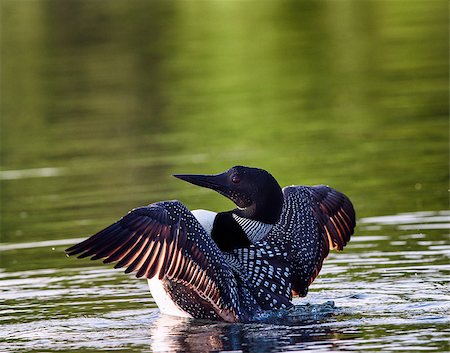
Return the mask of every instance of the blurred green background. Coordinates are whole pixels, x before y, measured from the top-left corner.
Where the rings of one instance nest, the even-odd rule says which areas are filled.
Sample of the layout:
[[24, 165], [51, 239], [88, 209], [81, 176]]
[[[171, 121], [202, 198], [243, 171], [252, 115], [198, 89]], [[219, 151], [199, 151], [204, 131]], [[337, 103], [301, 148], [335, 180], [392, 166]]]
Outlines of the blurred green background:
[[162, 1], [27, 1], [1, 0], [1, 189], [0, 242], [7, 243], [86, 236], [115, 220], [134, 207], [164, 199], [179, 199], [190, 208], [229, 209], [233, 204], [220, 196], [171, 178], [172, 173], [216, 173], [238, 164], [267, 168], [283, 184], [328, 184], [350, 195], [359, 217], [448, 208], [448, 73], [448, 1]]

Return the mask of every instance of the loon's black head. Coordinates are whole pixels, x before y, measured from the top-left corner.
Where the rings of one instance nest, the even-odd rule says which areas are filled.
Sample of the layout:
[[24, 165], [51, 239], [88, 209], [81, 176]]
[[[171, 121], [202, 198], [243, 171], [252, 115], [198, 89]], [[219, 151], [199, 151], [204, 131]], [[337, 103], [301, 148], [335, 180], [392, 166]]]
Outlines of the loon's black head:
[[278, 220], [282, 211], [283, 199], [283, 194], [281, 188], [275, 178], [265, 170], [241, 166], [236, 166], [231, 168], [227, 171], [216, 175], [195, 175], [191, 174], [175, 175], [173, 176], [196, 185], [212, 189], [232, 200], [238, 207], [233, 212], [243, 217], [256, 220], [270, 224], [275, 224]]

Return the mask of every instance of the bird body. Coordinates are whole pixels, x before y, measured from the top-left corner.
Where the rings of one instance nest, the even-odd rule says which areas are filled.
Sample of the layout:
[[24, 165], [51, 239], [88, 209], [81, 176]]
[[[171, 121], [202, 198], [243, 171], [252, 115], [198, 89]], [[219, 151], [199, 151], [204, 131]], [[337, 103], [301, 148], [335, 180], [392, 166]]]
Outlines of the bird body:
[[68, 249], [68, 254], [95, 259], [103, 258], [105, 263], [116, 262], [115, 268], [126, 267], [125, 273], [136, 271], [136, 277], [147, 277], [152, 296], [163, 313], [187, 317], [245, 322], [253, 319], [264, 311], [291, 307], [292, 295], [306, 296], [309, 285], [317, 276], [330, 249], [342, 250], [353, 232], [355, 221], [353, 206], [347, 197], [334, 189], [324, 186], [293, 186], [282, 189], [270, 174], [260, 169], [237, 166], [223, 173], [215, 175], [176, 175], [181, 179], [197, 185], [210, 188], [231, 199], [238, 207], [233, 210], [219, 213], [203, 210], [189, 211], [180, 201], [165, 201], [134, 209], [117, 222], [82, 242]]

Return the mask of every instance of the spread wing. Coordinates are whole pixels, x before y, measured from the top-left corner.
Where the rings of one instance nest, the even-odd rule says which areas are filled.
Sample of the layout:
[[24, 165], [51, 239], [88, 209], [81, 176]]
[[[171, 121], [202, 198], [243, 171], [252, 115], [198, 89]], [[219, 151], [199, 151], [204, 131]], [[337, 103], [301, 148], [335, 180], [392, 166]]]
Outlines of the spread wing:
[[233, 250], [231, 254], [236, 261], [228, 260], [237, 273], [245, 274], [245, 280], [251, 284], [252, 292], [258, 304], [264, 310], [284, 308], [291, 306], [292, 294], [306, 296], [309, 286], [317, 276], [330, 249], [342, 250], [349, 240], [355, 226], [355, 215], [353, 207], [349, 199], [341, 193], [326, 186], [309, 187], [305, 186], [291, 186], [283, 189], [285, 200], [281, 217], [279, 221], [271, 230], [266, 237], [248, 247]]
[[307, 294], [308, 288], [320, 271], [324, 260], [328, 255], [330, 249], [342, 250], [350, 238], [355, 226], [355, 213], [351, 201], [343, 194], [326, 186], [316, 186], [312, 187], [302, 186], [290, 186], [283, 189], [285, 200], [281, 217], [267, 237], [267, 241], [274, 246], [278, 245], [281, 249], [287, 253], [287, 259], [292, 271], [291, 280], [293, 294], [303, 296]]
[[335, 250], [342, 251], [349, 240], [354, 231], [355, 223], [355, 212], [351, 201], [342, 193], [327, 186], [321, 185], [309, 188], [313, 201], [311, 205], [313, 216], [317, 222], [320, 240], [320, 244], [318, 253], [314, 262], [314, 268], [311, 276], [310, 276], [308, 285], [311, 284], [318, 275], [322, 267], [323, 262], [328, 255], [330, 249]]
[[354, 231], [355, 223], [355, 212], [351, 201], [343, 194], [327, 186], [320, 185], [309, 188], [314, 200], [312, 207], [314, 215], [318, 222], [321, 233], [326, 235], [330, 249], [342, 250], [349, 240]]
[[187, 208], [178, 201], [168, 201], [153, 204], [132, 210], [120, 220], [82, 242], [67, 249], [68, 255], [76, 255], [80, 258], [89, 257], [93, 260], [103, 258], [104, 263], [116, 262], [115, 268], [125, 267], [125, 273], [136, 272], [136, 277], [145, 277], [149, 279], [156, 276], [160, 279], [166, 279], [180, 284], [193, 291], [207, 302], [214, 311], [227, 321], [235, 321], [241, 311], [236, 281], [221, 252]]

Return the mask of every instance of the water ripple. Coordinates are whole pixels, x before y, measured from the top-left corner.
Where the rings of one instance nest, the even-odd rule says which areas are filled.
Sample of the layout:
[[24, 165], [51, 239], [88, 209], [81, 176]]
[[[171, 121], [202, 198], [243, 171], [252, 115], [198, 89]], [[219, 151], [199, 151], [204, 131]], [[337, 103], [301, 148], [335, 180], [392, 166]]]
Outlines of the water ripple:
[[[232, 351], [246, 349], [260, 352], [312, 350], [316, 352], [333, 349], [352, 351], [368, 350], [399, 351], [445, 351], [449, 336], [444, 330], [450, 323], [449, 271], [450, 244], [441, 227], [423, 228], [424, 233], [406, 233], [398, 227], [440, 224], [448, 212], [422, 212], [363, 219], [363, 230], [356, 235], [344, 253], [331, 253], [306, 299], [295, 299], [296, 309], [284, 316], [279, 313], [267, 316], [263, 322], [248, 324], [231, 324], [190, 320], [161, 316], [147, 289], [146, 282], [99, 264], [87, 262], [85, 267], [64, 257], [63, 247], [79, 239], [70, 239], [22, 244], [2, 244], [6, 259], [22, 258], [25, 254], [39, 254], [49, 247], [55, 247], [55, 252], [61, 254], [61, 268], [41, 268], [26, 270], [4, 270], [0, 272], [0, 340], [5, 343], [0, 348], [4, 352], [28, 351], [38, 348], [42, 350], [120, 350], [126, 347], [127, 351], [180, 352]], [[369, 224], [380, 228], [364, 229]]]

